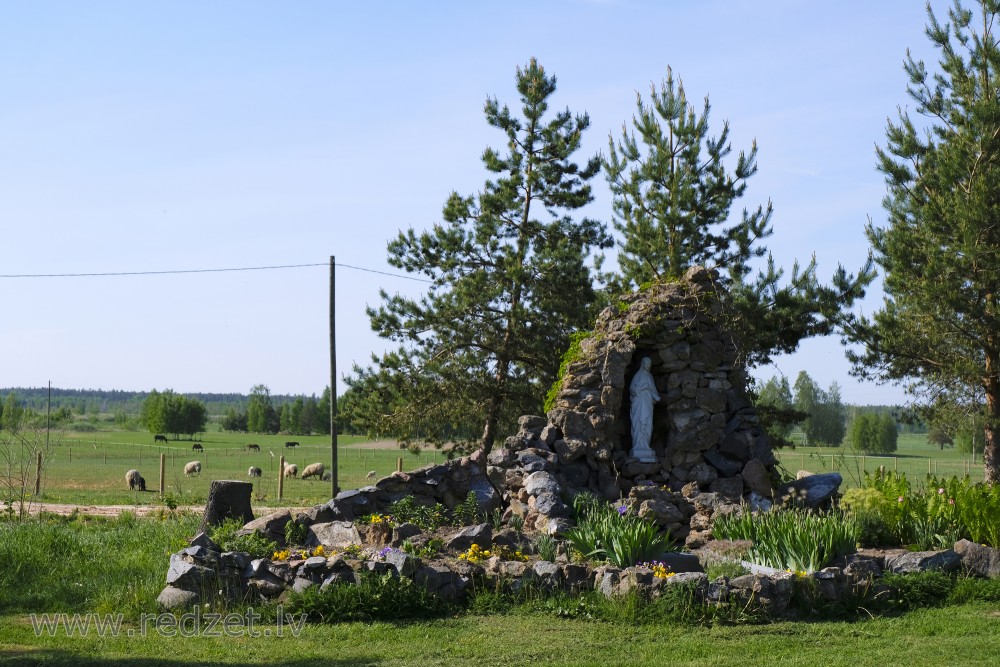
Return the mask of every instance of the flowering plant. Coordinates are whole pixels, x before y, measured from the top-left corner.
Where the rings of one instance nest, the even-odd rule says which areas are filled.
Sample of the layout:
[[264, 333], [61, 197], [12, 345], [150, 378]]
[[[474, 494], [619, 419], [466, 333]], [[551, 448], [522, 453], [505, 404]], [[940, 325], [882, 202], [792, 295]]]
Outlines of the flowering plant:
[[676, 573], [671, 571], [670, 566], [661, 561], [652, 561], [648, 562], [644, 562], [639, 564], [640, 567], [644, 567], [652, 570], [654, 577], [662, 579], [667, 579], [676, 575]]

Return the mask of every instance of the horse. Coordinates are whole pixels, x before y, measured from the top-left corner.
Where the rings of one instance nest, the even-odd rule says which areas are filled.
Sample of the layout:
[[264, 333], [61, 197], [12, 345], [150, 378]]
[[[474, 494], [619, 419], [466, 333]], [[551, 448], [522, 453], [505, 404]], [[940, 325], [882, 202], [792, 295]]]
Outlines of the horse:
[[288, 448], [293, 448], [299, 446], [299, 442], [295, 441], [289, 441], [285, 443], [285, 447]]
[[168, 439], [164, 435], [160, 434], [156, 434], [154, 437], [154, 444], [158, 442], [168, 443]]
[[258, 444], [248, 444], [245, 449], [248, 452], [254, 451], [259, 452], [260, 448]]
[[195, 451], [203, 451], [203, 447], [201, 443], [194, 443], [192, 446], [192, 450]]

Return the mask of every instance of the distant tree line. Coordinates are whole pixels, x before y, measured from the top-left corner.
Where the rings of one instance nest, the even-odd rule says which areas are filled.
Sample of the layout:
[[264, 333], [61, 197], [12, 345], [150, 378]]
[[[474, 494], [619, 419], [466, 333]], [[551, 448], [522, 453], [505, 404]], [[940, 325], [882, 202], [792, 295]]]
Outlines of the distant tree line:
[[142, 404], [138, 423], [152, 433], [193, 435], [204, 431], [207, 423], [207, 410], [205, 404], [198, 400], [169, 391], [159, 392], [153, 389]]

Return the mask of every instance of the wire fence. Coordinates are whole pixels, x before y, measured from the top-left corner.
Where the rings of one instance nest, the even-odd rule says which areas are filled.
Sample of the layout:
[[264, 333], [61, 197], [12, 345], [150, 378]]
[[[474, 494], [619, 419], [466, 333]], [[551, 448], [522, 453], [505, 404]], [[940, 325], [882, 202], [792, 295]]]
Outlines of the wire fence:
[[880, 470], [904, 474], [911, 483], [919, 485], [929, 476], [940, 478], [963, 477], [968, 476], [972, 482], [983, 482], [984, 472], [981, 458], [971, 456], [944, 458], [908, 455], [892, 456], [841, 454], [829, 454], [817, 452], [806, 452], [800, 448], [794, 451], [783, 451], [777, 454], [782, 465], [793, 474], [798, 470], [807, 470], [811, 472], [839, 471], [844, 478], [845, 487], [860, 486], [866, 473], [873, 474]]

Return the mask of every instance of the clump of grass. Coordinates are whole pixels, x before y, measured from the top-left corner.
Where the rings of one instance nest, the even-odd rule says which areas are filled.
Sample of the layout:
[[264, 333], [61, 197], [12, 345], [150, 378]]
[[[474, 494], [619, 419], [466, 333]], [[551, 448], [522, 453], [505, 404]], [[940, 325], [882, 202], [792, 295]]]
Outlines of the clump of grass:
[[635, 514], [624, 506], [616, 507], [586, 494], [581, 494], [574, 499], [574, 505], [577, 515], [577, 526], [565, 532], [570, 546], [585, 559], [593, 561], [608, 561], [619, 567], [630, 567], [644, 561], [655, 560], [670, 548], [670, 542], [654, 523]]
[[293, 614], [305, 613], [311, 621], [317, 620], [325, 623], [359, 621], [369, 622], [408, 619], [421, 619], [446, 615], [453, 611], [453, 605], [429, 592], [426, 588], [408, 579], [387, 573], [382, 575], [369, 574], [361, 577], [356, 584], [340, 582], [329, 585], [323, 590], [316, 586], [307, 589], [299, 594], [292, 594], [287, 607]]
[[761, 513], [746, 512], [718, 517], [713, 524], [713, 533], [719, 538], [752, 541], [753, 545], [746, 555], [751, 562], [778, 569], [796, 571], [815, 571], [827, 566], [837, 557], [853, 552], [856, 546], [858, 531], [857, 524], [852, 516], [840, 511], [823, 514], [796, 508], [784, 508]]

